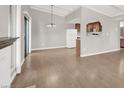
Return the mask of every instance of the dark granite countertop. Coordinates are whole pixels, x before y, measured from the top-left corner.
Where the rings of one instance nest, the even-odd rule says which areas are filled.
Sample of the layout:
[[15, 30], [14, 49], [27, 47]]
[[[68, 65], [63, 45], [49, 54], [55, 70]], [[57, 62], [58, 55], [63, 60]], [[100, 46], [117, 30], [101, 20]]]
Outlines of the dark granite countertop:
[[20, 37], [14, 37], [16, 38], [10, 37], [0, 37], [0, 49], [4, 48], [13, 44], [13, 42], [14, 42]]

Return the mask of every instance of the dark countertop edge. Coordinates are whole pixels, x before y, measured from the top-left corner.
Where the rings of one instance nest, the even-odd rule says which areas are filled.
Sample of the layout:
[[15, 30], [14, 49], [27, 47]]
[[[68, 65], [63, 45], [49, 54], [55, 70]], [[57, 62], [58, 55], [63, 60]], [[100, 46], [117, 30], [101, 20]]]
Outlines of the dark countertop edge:
[[20, 37], [14, 37], [16, 38], [10, 37], [1, 37], [0, 40], [0, 49], [2, 49], [11, 45]]

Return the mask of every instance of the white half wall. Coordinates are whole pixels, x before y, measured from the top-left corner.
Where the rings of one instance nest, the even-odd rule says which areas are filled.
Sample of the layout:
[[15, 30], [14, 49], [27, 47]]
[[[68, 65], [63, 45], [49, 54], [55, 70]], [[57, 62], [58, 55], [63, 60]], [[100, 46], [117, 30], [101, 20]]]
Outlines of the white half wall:
[[[108, 52], [114, 51], [115, 50], [119, 50], [120, 48], [120, 35], [119, 26], [119, 22], [116, 21], [106, 16], [91, 10], [86, 8], [82, 8], [81, 21], [81, 57], [85, 56], [98, 54]], [[102, 34], [99, 36], [87, 36], [86, 29], [86, 25], [91, 22], [95, 22], [96, 21], [100, 21], [102, 26]]]

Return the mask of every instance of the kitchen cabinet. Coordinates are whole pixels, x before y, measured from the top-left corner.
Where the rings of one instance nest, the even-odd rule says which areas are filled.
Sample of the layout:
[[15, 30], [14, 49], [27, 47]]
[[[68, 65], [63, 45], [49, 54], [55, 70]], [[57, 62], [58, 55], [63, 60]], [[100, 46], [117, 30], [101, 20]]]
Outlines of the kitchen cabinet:
[[78, 23], [76, 24], [75, 25], [75, 30], [76, 28], [79, 33], [80, 31], [80, 24]]

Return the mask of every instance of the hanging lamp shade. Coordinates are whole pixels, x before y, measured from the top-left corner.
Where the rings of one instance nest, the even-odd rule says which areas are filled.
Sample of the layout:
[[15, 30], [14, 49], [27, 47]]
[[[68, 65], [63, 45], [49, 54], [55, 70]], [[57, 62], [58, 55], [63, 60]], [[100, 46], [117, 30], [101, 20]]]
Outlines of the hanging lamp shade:
[[50, 24], [47, 25], [48, 28], [55, 28], [56, 26], [56, 25], [53, 21], [53, 5], [51, 5], [51, 20]]
[[56, 26], [56, 24], [52, 23], [50, 24], [48, 24], [47, 27], [50, 28], [55, 28]]

